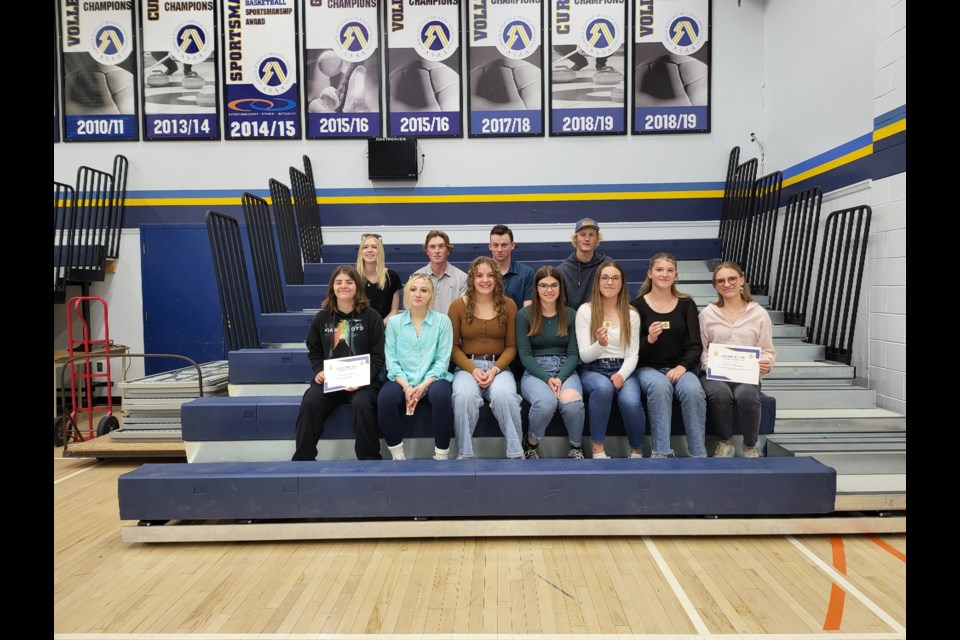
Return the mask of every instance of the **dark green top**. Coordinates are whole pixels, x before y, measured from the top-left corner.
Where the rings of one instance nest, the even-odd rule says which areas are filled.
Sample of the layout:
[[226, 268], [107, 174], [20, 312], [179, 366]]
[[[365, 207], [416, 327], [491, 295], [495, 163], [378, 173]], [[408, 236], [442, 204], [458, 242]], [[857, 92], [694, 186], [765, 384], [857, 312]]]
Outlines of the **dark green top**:
[[579, 362], [579, 353], [575, 325], [576, 312], [569, 307], [565, 307], [567, 330], [567, 336], [557, 336], [558, 316], [544, 317], [541, 334], [529, 337], [531, 307], [526, 307], [518, 311], [516, 318], [516, 337], [518, 352], [521, 362], [527, 372], [546, 382], [550, 377], [539, 365], [535, 358], [539, 356], [556, 355], [565, 355], [567, 358], [557, 377], [564, 382], [574, 372]]

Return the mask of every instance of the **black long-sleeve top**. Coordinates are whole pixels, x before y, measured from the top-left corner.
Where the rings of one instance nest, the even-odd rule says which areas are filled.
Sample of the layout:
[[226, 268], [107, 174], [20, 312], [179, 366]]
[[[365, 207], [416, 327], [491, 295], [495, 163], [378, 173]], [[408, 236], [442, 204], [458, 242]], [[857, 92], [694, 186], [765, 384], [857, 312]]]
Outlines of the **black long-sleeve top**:
[[385, 366], [384, 344], [385, 338], [385, 331], [381, 315], [371, 307], [367, 307], [361, 311], [345, 314], [338, 311], [332, 313], [324, 310], [318, 311], [311, 324], [306, 341], [309, 359], [315, 375], [323, 370], [325, 359], [364, 354], [370, 354], [371, 381], [377, 380], [380, 372]]
[[[638, 367], [643, 366], [658, 368], [672, 368], [678, 365], [684, 366], [688, 370], [697, 373], [703, 348], [700, 336], [698, 309], [693, 299], [687, 298], [679, 299], [675, 308], [670, 313], [658, 313], [649, 306], [641, 295], [630, 302], [638, 310], [641, 320]], [[651, 323], [668, 321], [670, 328], [664, 330], [654, 344], [650, 344], [647, 338]]]

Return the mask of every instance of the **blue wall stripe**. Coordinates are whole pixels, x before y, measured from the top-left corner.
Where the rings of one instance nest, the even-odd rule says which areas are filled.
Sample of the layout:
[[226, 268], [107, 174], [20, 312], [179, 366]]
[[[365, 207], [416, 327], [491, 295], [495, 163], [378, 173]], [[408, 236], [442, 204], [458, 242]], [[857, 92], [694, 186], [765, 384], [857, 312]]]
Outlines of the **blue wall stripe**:
[[874, 118], [874, 127], [875, 129], [883, 127], [892, 122], [906, 117], [906, 104], [899, 107]]

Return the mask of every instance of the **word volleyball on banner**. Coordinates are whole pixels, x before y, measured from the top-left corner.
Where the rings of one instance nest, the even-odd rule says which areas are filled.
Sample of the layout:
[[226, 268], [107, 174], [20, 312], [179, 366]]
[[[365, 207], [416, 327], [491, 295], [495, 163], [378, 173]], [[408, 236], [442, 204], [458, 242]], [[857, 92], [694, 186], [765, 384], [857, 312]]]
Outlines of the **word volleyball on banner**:
[[134, 20], [134, 4], [132, 0], [122, 0], [106, 2], [78, 2], [74, 0], [61, 0], [59, 13], [60, 23], [61, 96], [63, 101], [64, 129], [63, 136], [65, 141], [137, 140], [139, 136], [136, 97], [136, 54]]
[[473, 0], [470, 5], [469, 24], [470, 41], [467, 50], [467, 65], [470, 70], [468, 101], [469, 137], [542, 136], [544, 132], [543, 123], [543, 95], [542, 0]]
[[299, 75], [297, 49], [297, 6], [300, 0], [223, 0], [225, 89], [225, 133], [227, 139], [301, 139], [300, 120]]
[[305, 48], [306, 130], [308, 138], [365, 138], [382, 136], [380, 85], [381, 71], [379, 50], [380, 14], [378, 0], [308, 0], [305, 6]]
[[386, 43], [388, 136], [439, 137], [462, 137], [460, 17], [460, 0], [390, 0], [387, 15]]

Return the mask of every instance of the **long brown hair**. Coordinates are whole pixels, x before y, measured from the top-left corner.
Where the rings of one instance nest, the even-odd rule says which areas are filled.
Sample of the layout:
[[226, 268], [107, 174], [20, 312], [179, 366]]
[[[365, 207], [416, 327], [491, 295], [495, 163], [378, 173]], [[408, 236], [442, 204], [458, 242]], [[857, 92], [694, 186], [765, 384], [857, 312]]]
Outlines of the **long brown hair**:
[[[741, 298], [748, 303], [754, 300], [749, 290], [749, 286], [746, 281], [744, 273], [739, 265], [730, 261], [725, 261], [716, 266], [713, 272], [712, 281], [713, 286], [716, 288], [716, 281], [717, 273], [722, 269], [730, 269], [735, 271], [740, 277], [744, 278], [744, 283], [741, 287], [740, 292]], [[718, 292], [718, 299], [712, 303], [719, 307], [724, 306], [724, 300], [722, 295]]]
[[592, 297], [590, 303], [591, 315], [591, 336], [595, 336], [602, 323], [603, 313], [603, 307], [602, 296], [600, 292], [600, 279], [602, 271], [606, 268], [612, 267], [618, 270], [621, 278], [621, 288], [618, 294], [616, 302], [620, 327], [621, 341], [624, 347], [629, 347], [631, 342], [630, 327], [630, 310], [634, 308], [629, 304], [628, 297], [626, 275], [622, 266], [612, 260], [605, 260], [596, 269], [592, 291]]
[[545, 265], [539, 268], [535, 274], [534, 289], [532, 293], [530, 311], [530, 326], [527, 336], [539, 335], [543, 330], [543, 316], [538, 288], [540, 281], [548, 277], [555, 278], [559, 284], [559, 292], [556, 300], [558, 320], [557, 337], [567, 336], [567, 325], [565, 293], [561, 274], [555, 266]]
[[491, 269], [495, 279], [495, 284], [493, 294], [494, 305], [497, 315], [499, 325], [504, 326], [506, 322], [505, 296], [503, 290], [502, 276], [499, 269], [491, 257], [479, 256], [473, 260], [469, 268], [467, 276], [466, 301], [466, 322], [471, 323], [474, 318], [476, 300], [475, 279], [478, 267], [482, 264], [488, 265]]
[[[678, 267], [677, 259], [670, 253], [662, 252], [653, 256], [649, 263], [648, 274], [640, 289], [638, 296], [644, 296], [652, 290], [652, 280], [649, 273], [658, 261], [666, 261], [672, 263], [676, 270]], [[692, 297], [688, 294], [677, 291], [676, 284], [676, 280], [671, 285], [671, 294], [678, 299], [684, 299]]]
[[329, 312], [334, 312], [338, 311], [334, 283], [338, 275], [344, 274], [351, 278], [354, 282], [356, 286], [354, 301], [354, 311], [360, 312], [367, 307], [369, 303], [365, 293], [361, 275], [353, 266], [347, 265], [340, 265], [334, 269], [329, 281], [327, 297], [322, 304], [322, 309]]

